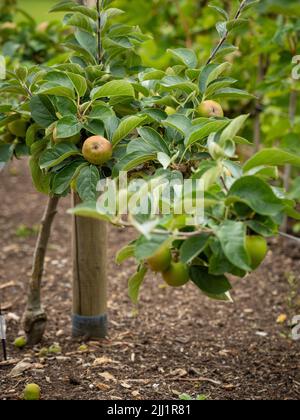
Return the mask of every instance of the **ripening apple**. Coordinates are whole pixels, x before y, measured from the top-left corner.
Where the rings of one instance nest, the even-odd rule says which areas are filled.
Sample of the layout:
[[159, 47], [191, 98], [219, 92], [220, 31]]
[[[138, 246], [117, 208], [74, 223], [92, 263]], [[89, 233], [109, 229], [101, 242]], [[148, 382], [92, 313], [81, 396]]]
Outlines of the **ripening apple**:
[[188, 265], [181, 262], [172, 262], [169, 268], [163, 274], [163, 278], [168, 285], [172, 287], [181, 287], [188, 283], [189, 279], [189, 270]]
[[246, 249], [249, 255], [251, 263], [250, 264], [253, 269], [254, 270], [258, 268], [265, 258], [267, 254], [268, 250], [268, 247], [266, 239], [260, 236], [247, 236], [246, 241]]
[[168, 245], [165, 245], [160, 248], [159, 249], [154, 255], [147, 259], [147, 262], [151, 270], [155, 272], [163, 272], [167, 270], [170, 267], [172, 259], [172, 255], [170, 249]]
[[197, 111], [200, 117], [204, 117], [208, 118], [213, 117], [224, 117], [224, 113], [222, 108], [220, 104], [216, 102], [211, 100], [206, 100], [208, 101], [203, 101], [198, 107]]
[[49, 22], [41, 22], [37, 27], [37, 31], [43, 33], [45, 33], [47, 30], [49, 26]]
[[89, 162], [95, 165], [102, 165], [110, 160], [112, 156], [113, 151], [112, 144], [108, 140], [101, 136], [93, 136], [85, 140], [82, 151], [84, 158]]
[[54, 143], [58, 144], [64, 142], [69, 142], [74, 144], [78, 144], [80, 142], [81, 138], [81, 137], [80, 133], [77, 134], [73, 136], [65, 138], [59, 138], [57, 135], [57, 128], [55, 127], [52, 134]]

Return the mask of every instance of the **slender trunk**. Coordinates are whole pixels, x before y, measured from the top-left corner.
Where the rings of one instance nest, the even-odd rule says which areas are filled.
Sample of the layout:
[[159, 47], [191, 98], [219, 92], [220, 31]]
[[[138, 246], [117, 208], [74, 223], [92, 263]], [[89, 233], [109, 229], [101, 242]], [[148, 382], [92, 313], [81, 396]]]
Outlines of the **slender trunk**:
[[40, 342], [43, 336], [46, 327], [47, 317], [41, 303], [41, 283], [43, 275], [45, 257], [51, 231], [52, 224], [56, 214], [59, 197], [49, 197], [48, 202], [43, 217], [36, 245], [33, 261], [32, 275], [30, 282], [26, 310], [23, 318], [23, 322], [28, 344], [34, 345]]

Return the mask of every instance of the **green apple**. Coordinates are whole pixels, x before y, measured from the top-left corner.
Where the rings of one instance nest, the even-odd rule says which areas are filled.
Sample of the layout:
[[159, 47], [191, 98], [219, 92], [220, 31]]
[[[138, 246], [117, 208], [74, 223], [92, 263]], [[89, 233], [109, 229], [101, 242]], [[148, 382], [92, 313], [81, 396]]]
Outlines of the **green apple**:
[[188, 265], [180, 262], [172, 262], [168, 270], [167, 270], [163, 273], [163, 277], [165, 281], [169, 286], [174, 287], [181, 287], [188, 283], [189, 279], [189, 270]]
[[154, 255], [147, 259], [147, 262], [151, 270], [155, 272], [163, 272], [167, 270], [170, 266], [172, 259], [172, 255], [169, 246], [163, 245]]
[[198, 107], [197, 111], [200, 117], [204, 117], [208, 118], [213, 117], [224, 117], [224, 113], [222, 108], [220, 104], [216, 102], [211, 100], [206, 100], [208, 101], [203, 101]]
[[265, 258], [267, 254], [268, 250], [268, 247], [266, 239], [260, 236], [247, 236], [246, 241], [246, 249], [249, 255], [251, 263], [251, 266], [254, 270], [259, 267]]

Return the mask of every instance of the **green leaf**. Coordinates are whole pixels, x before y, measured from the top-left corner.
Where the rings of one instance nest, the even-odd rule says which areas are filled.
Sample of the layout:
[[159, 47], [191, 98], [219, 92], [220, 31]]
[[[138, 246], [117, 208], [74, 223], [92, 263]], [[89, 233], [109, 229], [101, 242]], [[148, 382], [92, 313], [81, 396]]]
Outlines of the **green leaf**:
[[81, 155], [78, 149], [75, 144], [69, 143], [60, 143], [54, 147], [46, 150], [41, 154], [40, 161], [40, 169], [49, 169], [59, 164], [68, 158], [72, 156]]
[[111, 217], [107, 214], [101, 213], [97, 208], [97, 203], [94, 201], [90, 202], [86, 202], [78, 205], [75, 208], [68, 210], [68, 213], [73, 215], [75, 216], [91, 218], [97, 220], [107, 221], [110, 222], [112, 221]]
[[79, 97], [83, 97], [85, 94], [87, 90], [87, 83], [85, 78], [77, 74], [68, 72], [66, 73], [69, 78], [74, 86], [75, 89]]
[[63, 194], [70, 188], [70, 184], [79, 167], [83, 164], [81, 161], [75, 161], [65, 167], [59, 172], [55, 175], [52, 181], [52, 184], [51, 189], [53, 193], [57, 195], [61, 195]]
[[217, 296], [229, 292], [232, 288], [231, 284], [225, 276], [214, 276], [208, 273], [207, 268], [198, 266], [192, 266], [190, 272], [191, 280], [206, 294], [211, 296], [215, 295]]
[[180, 249], [180, 260], [185, 263], [189, 263], [193, 261], [200, 253], [202, 253], [206, 246], [208, 241], [209, 235], [205, 233], [204, 233], [197, 236], [193, 237], [186, 240]]
[[160, 164], [161, 164], [164, 169], [167, 169], [170, 165], [172, 161], [171, 157], [168, 155], [162, 152], [159, 152], [157, 155], [157, 159]]
[[150, 127], [142, 127], [137, 130], [140, 137], [152, 147], [153, 152], [160, 152], [164, 153], [168, 155], [170, 154], [167, 144], [160, 134], [157, 131]]
[[177, 89], [181, 90], [187, 94], [191, 94], [193, 92], [197, 93], [198, 92], [198, 88], [196, 84], [195, 84], [190, 81], [178, 76], [165, 76], [160, 82], [161, 86], [162, 86], [167, 89]]
[[234, 265], [239, 268], [248, 272], [251, 272], [252, 270], [250, 266], [250, 259], [248, 254], [246, 250], [246, 227], [245, 223], [228, 220], [220, 225], [214, 229], [216, 235], [220, 241], [223, 251], [229, 261]]
[[149, 161], [153, 161], [157, 157], [155, 153], [151, 153], [143, 154], [139, 151], [138, 151], [127, 154], [114, 166], [113, 171], [113, 175], [114, 177], [118, 176], [119, 172], [122, 171], [130, 171], [143, 164]]
[[83, 15], [80, 13], [74, 13], [71, 17], [67, 19], [67, 24], [71, 26], [73, 26], [82, 30], [91, 33], [89, 34], [94, 34], [95, 25], [92, 22], [88, 17]]
[[221, 135], [220, 140], [220, 145], [224, 145], [227, 140], [231, 140], [235, 138], [236, 137], [238, 133], [244, 125], [245, 121], [249, 118], [249, 114], [247, 115], [242, 115], [236, 118], [232, 121], [230, 123], [224, 130]]
[[253, 99], [256, 97], [255, 96], [250, 94], [247, 92], [239, 89], [231, 88], [223, 88], [214, 93], [215, 94], [210, 97], [213, 99], [238, 99], [236, 100], [245, 99]]
[[135, 92], [133, 86], [128, 82], [124, 80], [116, 80], [107, 83], [104, 85], [98, 88], [96, 88], [92, 91], [91, 96], [92, 100], [95, 100], [101, 98], [108, 97], [108, 98], [125, 96], [126, 97], [133, 97], [135, 96]]
[[97, 186], [100, 179], [100, 175], [97, 167], [93, 165], [89, 165], [88, 167], [83, 167], [78, 175], [76, 185], [78, 194], [83, 202], [89, 202], [96, 201], [98, 196], [97, 190]]
[[168, 117], [165, 121], [162, 122], [163, 125], [166, 126], [173, 128], [180, 132], [184, 137], [188, 131], [189, 132], [192, 126], [191, 122], [186, 116], [177, 114], [176, 115], [172, 115]]
[[115, 146], [126, 137], [135, 129], [141, 125], [148, 118], [144, 116], [129, 116], [122, 120], [118, 128], [115, 132], [112, 141], [113, 145]]
[[255, 155], [246, 162], [243, 168], [243, 172], [247, 172], [253, 168], [266, 165], [281, 166], [288, 164], [293, 166], [300, 167], [300, 157], [294, 154], [285, 151], [280, 149], [272, 148], [268, 148], [262, 150]]
[[214, 121], [210, 121], [205, 124], [203, 124], [199, 126], [194, 126], [188, 135], [185, 140], [185, 143], [186, 147], [189, 147], [195, 143], [200, 141], [206, 138], [211, 134], [217, 132], [223, 128], [228, 124], [228, 121], [221, 120], [218, 120]]
[[46, 128], [56, 121], [57, 119], [56, 115], [55, 110], [51, 101], [46, 96], [40, 95], [36, 95], [38, 96], [33, 96], [30, 102], [30, 108], [32, 117], [36, 123], [40, 125], [41, 127]]
[[127, 245], [118, 252], [116, 256], [115, 262], [119, 265], [121, 264], [128, 259], [134, 257], [135, 253], [135, 245]]
[[89, 8], [85, 6], [80, 6], [73, 2], [75, 1], [64, 0], [54, 6], [50, 9], [50, 12], [58, 12], [62, 11], [69, 12], [79, 12], [93, 19], [93, 20], [97, 20], [97, 15], [98, 17], [96, 10]]
[[47, 140], [43, 140], [34, 143], [31, 148], [32, 157], [30, 158], [29, 165], [34, 186], [38, 192], [49, 195], [50, 191], [50, 175], [41, 170], [39, 166], [39, 160], [42, 153], [48, 142]]
[[169, 52], [177, 59], [178, 59], [186, 66], [193, 69], [197, 67], [198, 60], [196, 55], [194, 51], [189, 49], [181, 48], [177, 49], [169, 49], [168, 52]]
[[6, 144], [0, 144], [0, 164], [2, 163], [6, 163], [12, 158], [14, 150], [14, 145]]
[[143, 282], [147, 272], [148, 271], [146, 267], [142, 267], [135, 275], [131, 277], [128, 283], [128, 293], [130, 298], [135, 305], [136, 303], [137, 305], [139, 296], [140, 288]]
[[231, 64], [227, 62], [219, 65], [217, 64], [210, 64], [204, 67], [200, 75], [199, 84], [201, 93], [205, 93], [208, 86], [217, 79], [225, 72], [231, 68]]
[[284, 210], [285, 206], [282, 200], [277, 197], [270, 186], [260, 178], [255, 176], [244, 176], [235, 182], [232, 186], [229, 192], [227, 202], [228, 204], [240, 201], [246, 204], [258, 214], [269, 216], [275, 216]]
[[70, 99], [74, 99], [75, 97], [74, 90], [68, 87], [64, 86], [60, 86], [55, 82], [48, 82], [41, 86], [37, 93], [39, 95], [49, 95], [66, 97]]
[[61, 118], [57, 123], [57, 137], [60, 139], [68, 138], [80, 133], [80, 132], [82, 128], [82, 124], [78, 121], [76, 116], [72, 116], [71, 115]]

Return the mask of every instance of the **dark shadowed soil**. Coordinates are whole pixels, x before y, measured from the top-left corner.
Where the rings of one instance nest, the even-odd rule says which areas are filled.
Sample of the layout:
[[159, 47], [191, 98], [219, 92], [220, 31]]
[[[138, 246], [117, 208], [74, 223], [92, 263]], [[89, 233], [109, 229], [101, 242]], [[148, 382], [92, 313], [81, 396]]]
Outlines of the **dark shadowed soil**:
[[[34, 349], [14, 350], [12, 343], [20, 333], [20, 318], [24, 309], [27, 284], [30, 274], [35, 235], [25, 235], [23, 225], [30, 228], [39, 223], [46, 198], [34, 192], [24, 162], [17, 162], [0, 175], [0, 293], [8, 322], [8, 339], [9, 363], [0, 362], [0, 399], [19, 399], [25, 384], [35, 382], [41, 386], [43, 399], [178, 399], [179, 394], [188, 393], [194, 396], [205, 394], [208, 399], [300, 399], [300, 342], [291, 341], [289, 324], [294, 316], [300, 313], [300, 302], [296, 292], [300, 282], [300, 246], [281, 239], [272, 242], [270, 252], [263, 267], [253, 275], [235, 283], [234, 304], [227, 304], [211, 301], [204, 297], [191, 285], [179, 290], [164, 289], [159, 278], [148, 278], [142, 292], [141, 301], [137, 311], [127, 298], [127, 279], [134, 269], [131, 261], [119, 268], [114, 263], [114, 254], [133, 234], [110, 227], [109, 255], [109, 303], [110, 333], [108, 339], [98, 343], [89, 343], [85, 352], [79, 351], [80, 342], [72, 341], [70, 334], [71, 284], [70, 234], [71, 221], [65, 210], [69, 207], [69, 199], [63, 200], [55, 224], [47, 257], [43, 288], [44, 301], [49, 317], [48, 329], [43, 343]], [[38, 354], [42, 347], [48, 347], [57, 342], [62, 348], [62, 354], [40, 358]], [[13, 367], [22, 360], [28, 364], [25, 372], [13, 379], [9, 375]], [[281, 323], [277, 323], [279, 315], [287, 315], [287, 320], [282, 316]]]

